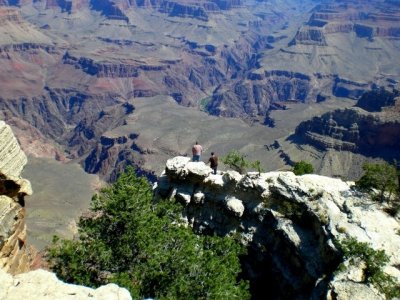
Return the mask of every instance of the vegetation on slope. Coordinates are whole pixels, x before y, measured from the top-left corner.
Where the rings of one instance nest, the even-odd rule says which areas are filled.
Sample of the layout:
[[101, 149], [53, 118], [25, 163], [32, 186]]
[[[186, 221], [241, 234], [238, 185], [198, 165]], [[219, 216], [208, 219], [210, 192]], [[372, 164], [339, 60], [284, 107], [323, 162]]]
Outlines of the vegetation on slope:
[[246, 159], [246, 155], [242, 154], [236, 150], [232, 150], [225, 156], [221, 158], [221, 161], [232, 169], [240, 173], [240, 174], [244, 174], [247, 172], [247, 168], [253, 168], [259, 173], [263, 172], [263, 169], [261, 165], [260, 161], [257, 160], [253, 162], [249, 161]]
[[[400, 287], [393, 276], [386, 274], [383, 270], [385, 266], [389, 262], [389, 258], [384, 250], [375, 250], [370, 247], [368, 243], [359, 242], [356, 238], [349, 238], [336, 243], [341, 250], [345, 259], [348, 259], [350, 264], [356, 265], [360, 265], [360, 260], [365, 263], [364, 274], [364, 282], [372, 284], [389, 299], [400, 297]], [[344, 263], [338, 268], [340, 269], [344, 269]]]
[[147, 297], [162, 299], [248, 299], [249, 295], [247, 282], [237, 280], [240, 270], [239, 255], [243, 253], [243, 249], [234, 239], [211, 236], [198, 236], [181, 224], [177, 223], [180, 207], [169, 201], [152, 202], [152, 189], [146, 179], [137, 177], [133, 169], [129, 167], [116, 182], [93, 197], [89, 214], [79, 220], [79, 236], [73, 240], [60, 240], [56, 238], [48, 250], [47, 257], [54, 272], [65, 281], [94, 287], [112, 282], [128, 288], [135, 299]]
[[392, 215], [396, 215], [400, 210], [400, 173], [394, 165], [388, 164], [386, 161], [381, 163], [367, 163], [363, 165], [364, 175], [356, 182], [356, 186], [360, 189], [369, 192], [372, 198], [373, 199], [380, 202], [387, 202], [389, 205], [389, 211]]

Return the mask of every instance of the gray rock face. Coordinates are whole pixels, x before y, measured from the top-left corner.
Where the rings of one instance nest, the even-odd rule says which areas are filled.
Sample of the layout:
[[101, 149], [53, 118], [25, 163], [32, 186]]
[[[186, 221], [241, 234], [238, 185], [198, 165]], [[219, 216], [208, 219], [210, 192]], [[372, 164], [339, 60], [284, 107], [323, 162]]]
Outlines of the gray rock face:
[[[400, 271], [397, 267], [400, 262], [400, 236], [396, 233], [400, 228], [399, 221], [383, 212], [377, 204], [369, 202], [368, 196], [351, 190], [352, 184], [336, 179], [315, 175], [296, 176], [291, 172], [249, 173], [243, 175], [230, 171], [220, 175], [210, 174], [201, 181], [179, 176], [179, 170], [184, 170], [190, 162], [185, 157], [176, 157], [168, 161], [168, 171], [163, 176], [162, 184], [158, 185], [156, 191], [158, 195], [179, 198], [177, 191], [185, 189], [185, 200], [191, 196], [190, 201], [185, 203], [185, 220], [197, 231], [203, 233], [216, 233], [220, 235], [240, 234], [243, 243], [247, 244], [249, 253], [245, 261], [246, 274], [251, 280], [253, 289], [258, 289], [271, 291], [271, 297], [280, 297], [284, 291], [286, 297], [293, 299], [324, 297], [331, 299], [377, 299], [382, 297], [373, 289], [363, 283], [363, 267], [350, 268], [334, 277], [333, 273], [342, 261], [339, 251], [334, 246], [334, 241], [353, 237], [362, 242], [367, 242], [375, 249], [384, 249], [390, 257], [390, 263], [385, 267], [386, 272], [400, 279]], [[204, 173], [208, 172], [208, 167], [204, 167]]]

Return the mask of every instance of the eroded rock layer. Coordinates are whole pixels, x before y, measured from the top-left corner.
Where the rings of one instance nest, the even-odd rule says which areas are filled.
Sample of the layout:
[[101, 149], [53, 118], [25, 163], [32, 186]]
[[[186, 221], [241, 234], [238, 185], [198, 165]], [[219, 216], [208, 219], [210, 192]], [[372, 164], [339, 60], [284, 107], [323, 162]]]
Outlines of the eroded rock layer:
[[26, 244], [25, 206], [24, 197], [31, 194], [32, 190], [29, 181], [21, 178], [20, 174], [27, 161], [25, 154], [22, 152], [16, 139], [10, 127], [2, 121], [0, 121], [0, 268], [10, 273], [15, 274], [29, 270], [31, 262], [31, 251]]
[[[399, 7], [395, 2], [382, 0], [356, 1], [288, 0], [284, 1], [224, 0], [199, 1], [195, 0], [37, 0], [12, 1], [0, 1], [0, 60], [2, 68], [0, 75], [0, 117], [14, 127], [23, 148], [28, 154], [50, 156], [60, 160], [77, 159], [87, 170], [101, 174], [106, 181], [116, 177], [109, 168], [116, 165], [118, 170], [124, 167], [124, 160], [143, 168], [147, 153], [129, 153], [129, 145], [120, 146], [128, 151], [119, 156], [120, 151], [110, 151], [106, 162], [101, 162], [104, 153], [103, 138], [108, 136], [107, 131], [124, 126], [127, 114], [113, 114], [112, 110], [126, 103], [134, 106], [138, 98], [160, 96], [167, 100], [170, 95], [180, 106], [190, 107], [218, 116], [240, 118], [251, 124], [257, 122], [274, 127], [273, 110], [283, 110], [282, 119], [293, 119], [292, 110], [286, 108], [296, 104], [335, 101], [336, 97], [359, 98], [365, 90], [378, 86], [397, 87], [399, 74], [396, 62], [398, 55], [398, 29]], [[169, 156], [172, 149], [158, 148], [154, 150]], [[197, 124], [191, 124], [189, 130], [196, 130]], [[123, 135], [138, 134], [142, 132], [133, 131]], [[256, 147], [263, 147], [262, 140]], [[335, 108], [343, 105], [338, 101]]]
[[363, 154], [367, 156], [380, 157], [391, 161], [399, 158], [400, 148], [400, 140], [398, 137], [400, 133], [400, 99], [395, 92], [379, 91], [381, 92], [374, 91], [364, 94], [355, 107], [334, 111], [301, 123], [296, 129], [295, 135], [300, 141], [311, 145], [322, 150], [334, 149], [340, 151], [349, 151]]

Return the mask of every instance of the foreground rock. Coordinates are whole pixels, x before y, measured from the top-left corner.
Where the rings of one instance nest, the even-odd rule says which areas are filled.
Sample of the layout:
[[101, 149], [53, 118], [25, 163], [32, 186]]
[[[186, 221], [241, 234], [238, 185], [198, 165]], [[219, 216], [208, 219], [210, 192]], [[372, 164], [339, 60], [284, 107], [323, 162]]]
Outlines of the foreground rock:
[[390, 263], [386, 266], [385, 271], [400, 280], [400, 248], [399, 221], [385, 213], [376, 203], [369, 202], [368, 197], [353, 190], [350, 184], [340, 180], [316, 175], [295, 176], [292, 172], [250, 173], [244, 175], [231, 171], [216, 175], [211, 174], [211, 169], [199, 162], [197, 168], [190, 167], [193, 162], [184, 157], [176, 157], [167, 161], [166, 171], [160, 178], [155, 192], [162, 197], [173, 197], [185, 205], [184, 220], [197, 231], [203, 233], [216, 233], [220, 235], [239, 235], [244, 243], [248, 245], [248, 256], [244, 259], [245, 273], [251, 281], [253, 295], [268, 292], [272, 299], [284, 296], [290, 299], [326, 298], [331, 299], [381, 299], [382, 297], [375, 288], [364, 283], [363, 265], [333, 274], [342, 261], [341, 253], [334, 247], [334, 242], [352, 237], [361, 242], [368, 242], [373, 249], [384, 249], [390, 258]]
[[130, 300], [131, 296], [127, 290], [114, 284], [110, 284], [94, 289], [86, 287], [64, 283], [58, 280], [56, 276], [50, 272], [42, 270], [38, 270], [14, 276], [14, 277], [6, 273], [0, 269], [0, 280], [1, 284], [0, 295], [0, 299], [23, 299], [27, 298], [32, 299], [77, 299], [122, 300]]

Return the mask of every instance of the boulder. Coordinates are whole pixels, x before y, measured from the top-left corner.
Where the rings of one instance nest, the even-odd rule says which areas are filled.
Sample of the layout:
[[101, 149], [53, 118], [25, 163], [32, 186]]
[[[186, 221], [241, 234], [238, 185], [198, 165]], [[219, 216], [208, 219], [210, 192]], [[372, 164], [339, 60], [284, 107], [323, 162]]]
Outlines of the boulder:
[[226, 207], [228, 210], [229, 211], [235, 215], [235, 216], [240, 217], [243, 215], [244, 209], [245, 209], [243, 204], [242, 201], [234, 197], [228, 196], [226, 198]]

